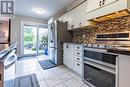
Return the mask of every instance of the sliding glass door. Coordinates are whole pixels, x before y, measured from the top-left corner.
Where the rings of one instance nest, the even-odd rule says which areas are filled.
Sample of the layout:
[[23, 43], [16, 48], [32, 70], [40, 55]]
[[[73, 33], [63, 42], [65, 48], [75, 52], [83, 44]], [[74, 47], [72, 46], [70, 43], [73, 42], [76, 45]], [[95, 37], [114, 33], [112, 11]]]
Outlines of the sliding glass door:
[[45, 53], [45, 52], [48, 48], [48, 29], [41, 27], [40, 26], [38, 30], [39, 30], [38, 36], [39, 34], [39, 41], [38, 52], [41, 53]]
[[48, 29], [41, 25], [36, 26], [30, 25], [24, 25], [24, 36], [23, 34], [24, 40], [23, 39], [24, 43], [23, 41], [24, 46], [23, 55], [31, 55], [43, 53], [44, 54], [47, 49], [48, 45]]
[[26, 26], [25, 24], [24, 29], [24, 52], [25, 56], [27, 54], [36, 54], [37, 52], [37, 40], [38, 42], [37, 35], [37, 27], [33, 26]]

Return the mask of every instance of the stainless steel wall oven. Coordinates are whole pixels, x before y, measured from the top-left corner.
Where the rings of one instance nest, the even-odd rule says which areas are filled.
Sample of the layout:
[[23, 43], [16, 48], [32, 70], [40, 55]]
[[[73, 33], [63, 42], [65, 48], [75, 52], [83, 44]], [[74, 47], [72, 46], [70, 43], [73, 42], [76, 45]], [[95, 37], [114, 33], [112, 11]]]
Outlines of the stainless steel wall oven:
[[112, 54], [108, 54], [105, 50], [100, 49], [88, 48], [84, 48], [84, 59], [83, 63], [84, 61], [83, 81], [89, 85], [91, 87], [116, 87], [116, 77], [115, 73], [116, 73], [115, 69], [116, 65], [116, 61], [117, 55]]

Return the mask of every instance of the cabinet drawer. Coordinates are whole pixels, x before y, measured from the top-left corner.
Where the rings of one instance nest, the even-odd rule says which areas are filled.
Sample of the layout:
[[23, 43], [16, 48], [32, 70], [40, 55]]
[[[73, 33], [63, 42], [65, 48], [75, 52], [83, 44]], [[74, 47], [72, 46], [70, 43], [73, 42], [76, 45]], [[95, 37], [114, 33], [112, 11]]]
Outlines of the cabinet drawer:
[[74, 62], [74, 71], [79, 74], [82, 75], [82, 63], [75, 61]]
[[76, 50], [82, 50], [82, 46], [80, 45], [75, 45], [74, 48]]
[[74, 50], [74, 56], [81, 57], [82, 57], [82, 51]]
[[82, 62], [82, 57], [74, 56], [74, 60], [80, 62]]

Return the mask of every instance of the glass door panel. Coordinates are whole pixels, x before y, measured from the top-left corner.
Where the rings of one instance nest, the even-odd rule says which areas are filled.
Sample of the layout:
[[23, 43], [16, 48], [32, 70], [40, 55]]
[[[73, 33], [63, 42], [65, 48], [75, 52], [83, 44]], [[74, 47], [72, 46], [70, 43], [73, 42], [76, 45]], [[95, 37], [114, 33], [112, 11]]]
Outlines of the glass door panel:
[[36, 54], [37, 52], [37, 27], [35, 26], [30, 26], [26, 25], [28, 26], [24, 25], [24, 55], [29, 54]]
[[38, 53], [46, 53], [48, 49], [48, 29], [46, 28], [39, 27], [38, 32], [40, 33], [38, 35], [39, 39], [39, 43], [38, 50], [39, 48]]

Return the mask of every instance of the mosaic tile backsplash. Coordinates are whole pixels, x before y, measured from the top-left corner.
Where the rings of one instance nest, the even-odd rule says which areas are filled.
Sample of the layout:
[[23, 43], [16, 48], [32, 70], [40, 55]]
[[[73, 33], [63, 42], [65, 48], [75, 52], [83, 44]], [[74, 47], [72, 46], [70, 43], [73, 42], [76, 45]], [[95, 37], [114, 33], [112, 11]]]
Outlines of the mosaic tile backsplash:
[[78, 43], [95, 43], [96, 40], [95, 39], [96, 34], [103, 33], [117, 32], [130, 31], [130, 16], [125, 16], [127, 17], [122, 17], [114, 19], [101, 22], [97, 24], [95, 28], [89, 28], [81, 29], [73, 31], [73, 42]]

